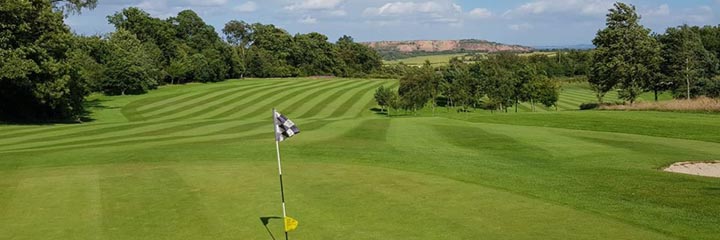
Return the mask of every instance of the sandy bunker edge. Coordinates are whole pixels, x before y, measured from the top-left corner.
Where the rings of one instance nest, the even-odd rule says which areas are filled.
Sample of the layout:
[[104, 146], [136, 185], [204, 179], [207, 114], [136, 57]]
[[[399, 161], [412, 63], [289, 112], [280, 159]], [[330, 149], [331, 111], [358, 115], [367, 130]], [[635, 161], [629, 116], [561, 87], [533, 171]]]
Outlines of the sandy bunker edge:
[[720, 161], [706, 161], [702, 162], [678, 162], [671, 165], [663, 169], [663, 171], [677, 173], [693, 175], [700, 176], [720, 178]]

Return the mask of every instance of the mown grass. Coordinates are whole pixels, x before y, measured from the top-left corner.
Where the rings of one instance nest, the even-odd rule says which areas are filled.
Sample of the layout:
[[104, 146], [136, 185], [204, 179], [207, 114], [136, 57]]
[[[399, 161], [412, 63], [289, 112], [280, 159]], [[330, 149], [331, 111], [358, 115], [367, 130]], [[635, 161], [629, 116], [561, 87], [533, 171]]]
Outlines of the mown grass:
[[[300, 220], [300, 228], [290, 236], [297, 239], [719, 239], [720, 180], [662, 172], [658, 169], [676, 161], [720, 159], [720, 123], [716, 114], [649, 112], [575, 111], [572, 106], [594, 98], [582, 84], [565, 88], [560, 98], [568, 108], [539, 112], [503, 113], [480, 111], [462, 113], [438, 108], [433, 118], [428, 108], [414, 117], [388, 117], [370, 111], [374, 89], [381, 85], [396, 87], [398, 81], [345, 79], [246, 79], [219, 83], [164, 87], [144, 96], [92, 97], [102, 104], [93, 109], [93, 121], [85, 124], [28, 126], [0, 126], [0, 234], [2, 239], [271, 239], [258, 217], [280, 215], [276, 162], [269, 113], [273, 105], [299, 125], [303, 133], [281, 144], [289, 215]], [[271, 230], [281, 238], [281, 224], [271, 221]]]

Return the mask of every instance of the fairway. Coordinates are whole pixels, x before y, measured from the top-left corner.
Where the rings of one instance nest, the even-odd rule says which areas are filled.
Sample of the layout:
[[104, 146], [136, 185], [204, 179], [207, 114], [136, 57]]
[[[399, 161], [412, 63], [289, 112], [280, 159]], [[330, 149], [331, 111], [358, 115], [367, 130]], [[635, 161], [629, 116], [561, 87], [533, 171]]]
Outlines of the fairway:
[[[292, 78], [230, 80], [220, 83], [165, 86], [141, 96], [91, 96], [91, 122], [80, 124], [0, 125], [0, 239], [272, 239], [258, 218], [281, 215], [271, 109], [275, 107], [298, 125], [302, 133], [281, 144], [288, 214], [301, 222], [292, 239], [720, 239], [720, 179], [661, 172], [661, 168], [675, 162], [720, 160], [720, 115], [658, 112], [575, 111], [580, 103], [594, 100], [591, 90], [581, 85], [564, 85], [557, 110], [544, 108], [532, 114], [529, 104], [520, 105], [521, 113], [494, 113], [479, 111], [466, 114], [440, 108], [434, 116], [427, 108], [417, 116], [386, 117], [370, 110], [376, 106], [372, 95], [379, 86], [398, 87], [397, 80]], [[283, 228], [279, 222], [270, 222], [271, 230], [279, 240]], [[616, 99], [618, 94], [612, 93], [605, 98]]]

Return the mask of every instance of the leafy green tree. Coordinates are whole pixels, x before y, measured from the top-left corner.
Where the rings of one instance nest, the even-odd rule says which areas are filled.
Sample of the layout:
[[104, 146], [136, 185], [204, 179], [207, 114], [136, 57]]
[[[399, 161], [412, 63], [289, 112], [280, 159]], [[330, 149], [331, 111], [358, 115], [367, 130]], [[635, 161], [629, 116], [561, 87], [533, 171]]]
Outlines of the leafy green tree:
[[[160, 54], [153, 53], [152, 56], [161, 56], [153, 61], [161, 72], [163, 76], [159, 81], [173, 83], [174, 81], [167, 72], [172, 58], [176, 56], [175, 47], [178, 42], [176, 30], [170, 22], [156, 18], [151, 17], [150, 14], [136, 7], [131, 7], [122, 10], [114, 14], [107, 17], [109, 23], [113, 25], [118, 29], [124, 29], [135, 35], [142, 43], [156, 45]], [[157, 51], [155, 47], [152, 47], [153, 51]]]
[[291, 55], [293, 44], [293, 39], [291, 35], [284, 30], [271, 24], [267, 25], [256, 23], [252, 25], [253, 30], [252, 39], [252, 44], [248, 51], [247, 68], [250, 75], [257, 77], [290, 77], [296, 75], [296, 69], [287, 62]]
[[[553, 106], [557, 107], [557, 103], [559, 100], [560, 86], [555, 82], [543, 75], [539, 75], [541, 76], [533, 81], [534, 89], [533, 100], [535, 99], [542, 104], [547, 107], [551, 107]], [[534, 108], [534, 100], [532, 103]]]
[[338, 56], [347, 68], [345, 71], [347, 76], [361, 76], [380, 70], [383, 64], [380, 55], [373, 49], [360, 43], [356, 43], [352, 37], [348, 36], [342, 36], [336, 43], [338, 51]]
[[403, 104], [403, 109], [415, 112], [420, 109], [422, 109], [427, 103], [431, 101], [433, 97], [432, 92], [432, 80], [436, 76], [432, 67], [429, 67], [423, 67], [410, 72], [400, 79], [400, 83], [398, 91], [400, 97]]
[[97, 0], [50, 0], [50, 4], [51, 3], [55, 11], [61, 12], [65, 14], [77, 14], [81, 13], [81, 10], [85, 8], [90, 9], [94, 9], [97, 5]]
[[234, 48], [230, 46], [225, 46], [223, 51], [220, 52], [223, 58], [224, 64], [228, 67], [227, 74], [226, 78], [243, 78], [245, 74], [246, 70], [246, 66], [243, 58], [240, 52], [244, 52], [244, 50], [238, 51], [238, 48]]
[[392, 105], [392, 101], [394, 101], [397, 99], [393, 99], [397, 93], [393, 91], [393, 89], [384, 86], [380, 86], [376, 91], [374, 97], [379, 106], [381, 107], [381, 111], [386, 112], [389, 117], [390, 115], [389, 110], [388, 108]]
[[480, 90], [474, 83], [471, 78], [468, 65], [456, 59], [451, 59], [448, 66], [442, 71], [442, 80], [440, 84], [442, 94], [446, 97], [446, 107], [453, 107], [457, 105], [462, 107], [465, 111], [467, 108], [471, 103], [474, 103], [471, 92], [478, 92], [479, 98], [481, 98], [485, 95], [479, 91], [472, 91], [474, 90]]
[[253, 34], [253, 26], [243, 21], [232, 20], [226, 24], [222, 30], [226, 37], [226, 41], [236, 49], [230, 59], [232, 68], [230, 72], [234, 75], [239, 75], [240, 78], [244, 77], [247, 69], [246, 62], [247, 64], [247, 59], [246, 52], [252, 42]]
[[650, 34], [650, 30], [639, 24], [640, 17], [637, 13], [634, 6], [617, 2], [607, 15], [606, 28], [599, 31], [593, 43], [596, 47], [589, 81], [597, 92], [598, 97], [601, 102], [604, 94], [619, 84], [621, 88], [620, 96], [632, 104], [643, 90], [643, 79], [651, 78], [659, 70], [660, 48], [659, 44]]
[[661, 70], [667, 81], [672, 83], [672, 89], [676, 96], [689, 98], [701, 94], [702, 90], [697, 83], [700, 81], [706, 82], [716, 74], [718, 66], [718, 60], [713, 54], [704, 48], [701, 36], [698, 32], [699, 30], [684, 25], [676, 28], [668, 28], [664, 35], [659, 36], [659, 40], [663, 45], [662, 52], [663, 60]]
[[396, 110], [401, 108], [402, 106], [402, 100], [401, 100], [397, 91], [390, 91], [388, 101], [388, 116], [391, 116], [390, 111], [390, 109], [394, 109]]
[[184, 43], [174, 44], [174, 56], [170, 60], [169, 64], [166, 69], [166, 71], [170, 79], [170, 83], [174, 84], [178, 83], [181, 84], [193, 79], [192, 73], [195, 68], [191, 60], [190, 55], [191, 49]]
[[[28, 121], [47, 120], [78, 120], [83, 112], [83, 106], [84, 98], [87, 94], [87, 87], [80, 72], [69, 63], [69, 52], [72, 48], [71, 44], [73, 37], [68, 28], [63, 21], [63, 13], [70, 11], [78, 12], [83, 8], [94, 8], [94, 1], [58, 1], [36, 0], [18, 1], [6, 0], [0, 2], [0, 103], [0, 119]], [[82, 57], [74, 57], [78, 60]]]
[[100, 84], [100, 88], [105, 94], [112, 95], [141, 94], [153, 89], [157, 86], [158, 82], [157, 68], [153, 61], [153, 56], [150, 55], [147, 45], [142, 44], [135, 35], [128, 31], [123, 29], [119, 29], [111, 35], [108, 40], [109, 51], [109, 59], [106, 64], [105, 77]]
[[169, 18], [168, 22], [174, 27], [177, 39], [185, 43], [193, 49], [199, 52], [207, 48], [216, 46], [216, 43], [221, 42], [220, 38], [213, 26], [206, 24], [193, 10], [184, 10], [179, 12], [177, 16]]
[[476, 86], [482, 89], [480, 90], [485, 93], [488, 99], [485, 106], [494, 110], [499, 109], [505, 111], [513, 104], [515, 97], [515, 86], [516, 76], [512, 71], [500, 66], [494, 59], [487, 59], [471, 65], [470, 70], [471, 78], [480, 85]]
[[532, 111], [535, 112], [535, 102], [541, 98], [541, 92], [543, 87], [543, 83], [547, 78], [544, 74], [540, 74], [535, 66], [531, 65], [527, 65], [517, 73], [516, 90], [516, 102], [515, 104], [517, 113], [517, 104], [520, 102], [530, 102]]
[[293, 37], [293, 47], [289, 62], [289, 63], [297, 68], [301, 76], [324, 75], [337, 75], [337, 72], [335, 68], [338, 64], [336, 62], [336, 49], [334, 45], [326, 40], [329, 39], [324, 35], [315, 32], [307, 34], [298, 34]]
[[720, 59], [720, 24], [715, 26], [705, 26], [701, 28], [699, 27], [693, 27], [694, 30], [698, 32], [701, 38], [703, 45], [706, 50], [711, 52], [717, 59]]
[[81, 80], [81, 81], [86, 83], [88, 91], [92, 92], [99, 91], [99, 85], [104, 76], [105, 63], [109, 53], [106, 41], [98, 36], [75, 36], [72, 42], [72, 48], [68, 53], [68, 63], [74, 68]]
[[94, 60], [88, 53], [83, 51], [79, 49], [74, 49], [68, 52], [68, 57], [67, 62], [73, 69], [76, 75], [77, 79], [85, 83], [86, 91], [89, 92], [96, 91], [99, 87], [100, 80], [104, 77], [104, 65]]
[[248, 48], [251, 42], [252, 42], [253, 26], [243, 21], [232, 20], [226, 23], [222, 31], [225, 34], [227, 42], [234, 46], [244, 48], [242, 49]]

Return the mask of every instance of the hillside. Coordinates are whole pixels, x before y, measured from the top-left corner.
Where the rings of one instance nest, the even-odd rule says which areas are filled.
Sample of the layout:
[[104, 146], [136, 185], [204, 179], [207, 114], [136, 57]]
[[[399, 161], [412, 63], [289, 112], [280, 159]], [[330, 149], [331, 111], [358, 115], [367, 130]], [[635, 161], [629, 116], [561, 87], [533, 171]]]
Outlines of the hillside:
[[468, 39], [462, 40], [424, 40], [402, 41], [388, 41], [368, 42], [362, 43], [381, 52], [395, 51], [403, 53], [422, 52], [529, 52], [534, 50], [534, 48], [517, 45], [510, 45], [482, 40]]

